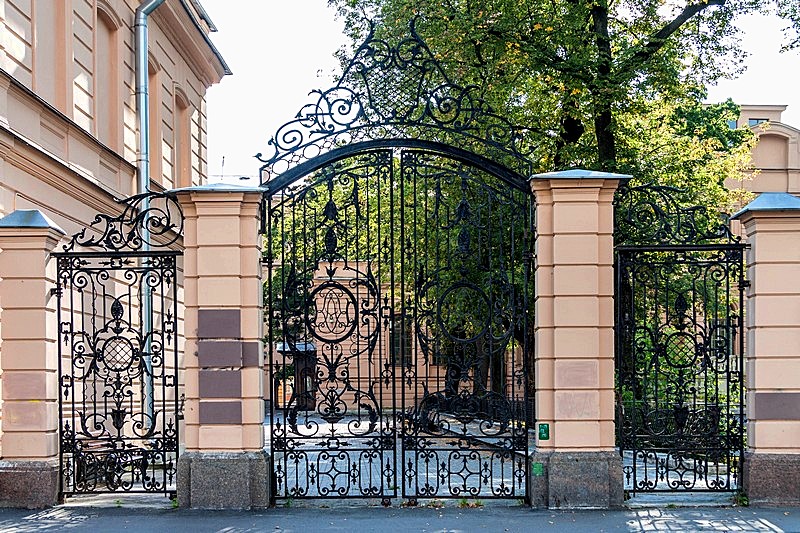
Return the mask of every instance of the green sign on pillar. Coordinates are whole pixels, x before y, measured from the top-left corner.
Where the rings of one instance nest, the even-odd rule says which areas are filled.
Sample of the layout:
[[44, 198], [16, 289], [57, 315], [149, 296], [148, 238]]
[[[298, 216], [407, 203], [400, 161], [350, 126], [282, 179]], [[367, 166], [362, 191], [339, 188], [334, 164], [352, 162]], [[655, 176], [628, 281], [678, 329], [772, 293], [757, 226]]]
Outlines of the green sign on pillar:
[[538, 438], [540, 440], [550, 440], [550, 431], [548, 423], [539, 423]]

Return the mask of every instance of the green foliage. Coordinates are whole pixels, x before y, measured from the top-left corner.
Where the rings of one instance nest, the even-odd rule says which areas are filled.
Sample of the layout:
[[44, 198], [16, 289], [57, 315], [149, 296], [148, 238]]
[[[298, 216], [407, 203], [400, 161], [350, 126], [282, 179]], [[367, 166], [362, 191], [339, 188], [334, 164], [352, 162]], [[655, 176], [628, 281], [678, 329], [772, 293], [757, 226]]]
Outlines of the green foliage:
[[737, 21], [742, 15], [773, 9], [788, 21], [787, 47], [798, 46], [797, 32], [800, 28], [800, 8], [795, 0], [709, 0], [666, 3], [662, 0], [400, 0], [328, 0], [339, 9], [356, 44], [364, 37], [363, 14], [379, 21], [378, 34], [390, 39], [406, 34], [408, 20], [417, 16], [417, 30], [453, 77], [461, 83], [478, 85], [491, 106], [518, 124], [529, 126], [530, 144], [540, 145], [540, 171], [577, 167], [634, 173], [640, 181], [681, 184], [703, 193], [701, 200], [711, 206], [728, 205], [738, 200], [721, 186], [726, 179], [741, 179], [752, 137], [747, 130], [728, 131], [723, 117], [733, 118], [739, 113], [732, 101], [704, 109], [705, 84], [741, 72], [745, 55], [740, 48]]

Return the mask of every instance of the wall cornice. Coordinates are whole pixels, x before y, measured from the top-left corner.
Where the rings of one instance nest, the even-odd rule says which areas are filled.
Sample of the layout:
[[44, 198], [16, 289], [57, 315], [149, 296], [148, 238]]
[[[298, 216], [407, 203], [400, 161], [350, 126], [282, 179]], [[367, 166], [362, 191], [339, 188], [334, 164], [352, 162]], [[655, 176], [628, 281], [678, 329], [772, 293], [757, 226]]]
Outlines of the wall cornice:
[[3, 159], [9, 164], [17, 168], [70, 197], [75, 199], [99, 212], [114, 212], [119, 209], [117, 201], [121, 196], [118, 192], [112, 190], [88, 175], [84, 174], [64, 161], [12, 131], [0, 125], [0, 146], [4, 147]]
[[[66, 125], [66, 133], [79, 135], [86, 142], [99, 148], [103, 156], [113, 159], [123, 167], [127, 167], [131, 172], [135, 172], [136, 168], [134, 164], [128, 161], [120, 154], [100, 141], [67, 116], [12, 76], [6, 70], [0, 69], [0, 91], [7, 85], [7, 91], [12, 91], [27, 101], [32, 109], [38, 109], [40, 113], [44, 113], [50, 119]], [[8, 122], [8, 116], [0, 116], [0, 126], [14, 134], [25, 138], [14, 130], [14, 126]]]
[[219, 83], [224, 76], [232, 73], [222, 57], [207, 35], [193, 18], [188, 7], [184, 5], [183, 0], [176, 2], [166, 2], [153, 12], [152, 16], [160, 30], [168, 37], [170, 41], [179, 51], [194, 73], [206, 87]]

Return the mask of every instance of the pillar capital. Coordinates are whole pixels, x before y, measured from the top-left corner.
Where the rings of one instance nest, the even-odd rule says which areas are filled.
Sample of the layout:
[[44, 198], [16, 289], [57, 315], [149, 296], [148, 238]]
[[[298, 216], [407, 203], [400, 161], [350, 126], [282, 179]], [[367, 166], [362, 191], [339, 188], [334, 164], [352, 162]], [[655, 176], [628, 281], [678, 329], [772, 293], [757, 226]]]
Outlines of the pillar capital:
[[579, 169], [573, 169], [569, 170], [543, 173], [531, 175], [530, 182], [533, 192], [549, 189], [590, 188], [616, 188], [620, 182], [625, 182], [632, 178], [631, 175]]
[[216, 183], [206, 185], [180, 188], [169, 191], [176, 195], [181, 205], [202, 202], [221, 203], [254, 202], [258, 203], [265, 192], [264, 188], [258, 187], [240, 186], [235, 184]]
[[800, 218], [800, 199], [790, 194], [782, 192], [768, 192], [759, 194], [757, 198], [748, 204], [742, 209], [731, 216], [731, 220], [740, 220], [743, 224], [756, 218], [767, 219], [775, 219], [786, 218], [791, 219]]
[[48, 253], [54, 249], [65, 233], [59, 226], [38, 210], [17, 210], [0, 219], [0, 247], [3, 251], [14, 250], [44, 250]]

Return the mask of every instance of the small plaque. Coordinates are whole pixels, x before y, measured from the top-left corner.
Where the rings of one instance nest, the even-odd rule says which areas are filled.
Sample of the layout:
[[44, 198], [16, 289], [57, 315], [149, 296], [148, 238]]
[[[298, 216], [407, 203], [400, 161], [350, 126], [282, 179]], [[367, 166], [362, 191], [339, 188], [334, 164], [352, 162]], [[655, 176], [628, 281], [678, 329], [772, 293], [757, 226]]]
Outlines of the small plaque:
[[549, 424], [547, 423], [541, 423], [540, 425], [539, 423], [538, 438], [540, 440], [549, 440], [550, 438]]
[[543, 476], [544, 474], [544, 470], [543, 463], [538, 463], [538, 462], [532, 464], [532, 469], [533, 475], [538, 476]]

